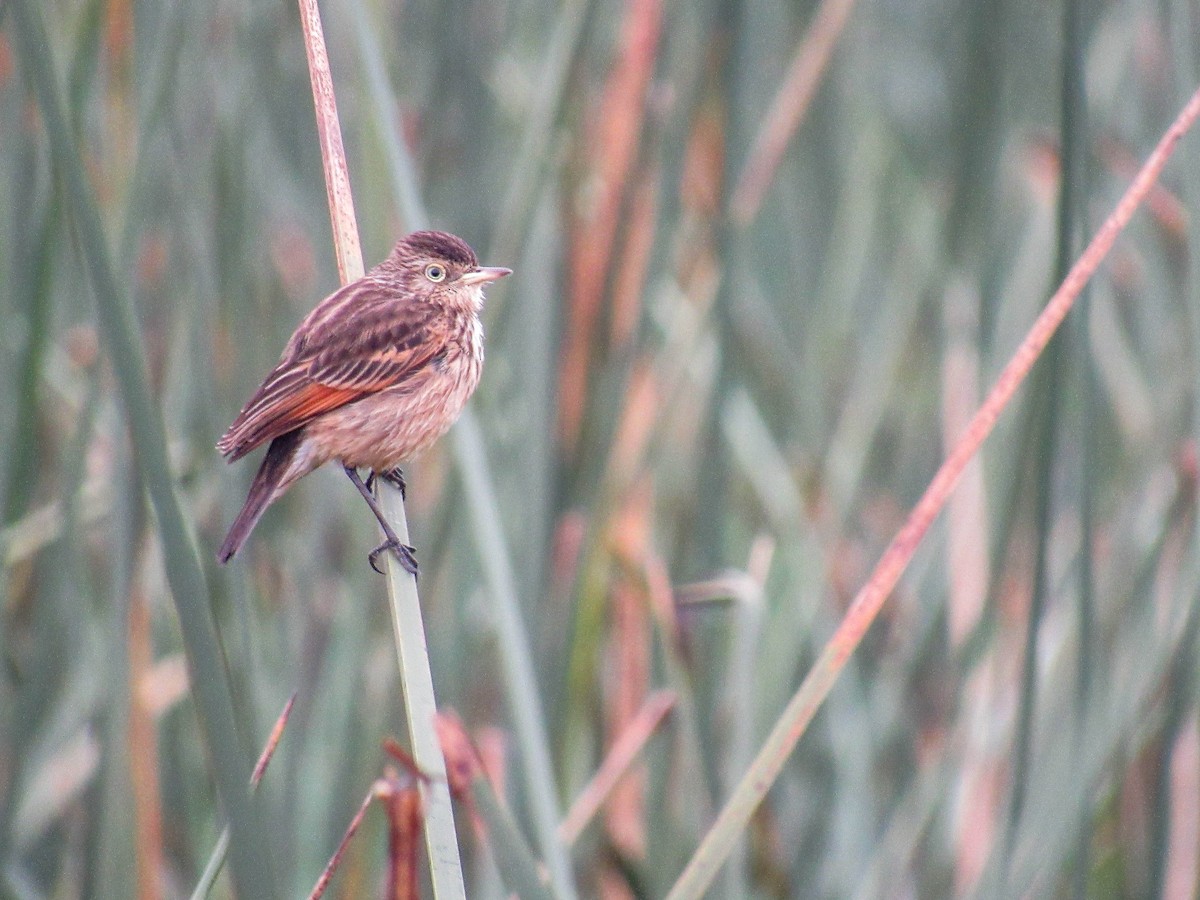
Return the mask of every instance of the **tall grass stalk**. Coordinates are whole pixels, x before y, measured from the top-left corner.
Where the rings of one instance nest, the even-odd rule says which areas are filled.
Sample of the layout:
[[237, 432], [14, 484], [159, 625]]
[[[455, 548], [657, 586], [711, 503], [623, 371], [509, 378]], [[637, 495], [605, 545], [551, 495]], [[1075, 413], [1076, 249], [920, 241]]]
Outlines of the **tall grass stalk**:
[[[437, 708], [415, 575], [406, 572], [392, 553], [386, 555], [386, 576], [390, 609], [413, 759], [427, 778], [421, 782], [424, 805], [424, 835], [434, 896], [446, 900], [466, 896], [445, 761], [434, 727]], [[339, 274], [343, 284], [359, 279], [364, 271], [329, 62], [316, 0], [301, 0], [300, 8], [324, 166]], [[380, 483], [381, 505], [401, 541], [408, 542], [408, 529], [403, 500], [398, 491]]]
[[[522, 770], [529, 793], [538, 846], [547, 865], [556, 894], [564, 900], [575, 896], [569, 853], [557, 834], [560, 816], [555, 777], [531, 650], [525, 629], [509, 551], [481, 429], [471, 407], [466, 408], [451, 434], [455, 459], [464, 483], [465, 500], [476, 549], [491, 596], [505, 688], [522, 759]], [[355, 30], [380, 128], [383, 133], [396, 205], [411, 230], [428, 226], [428, 218], [419, 191], [411, 156], [395, 123], [391, 93], [380, 67], [380, 54], [359, 0], [354, 0]], [[521, 158], [545, 151], [536, 141], [528, 141]], [[569, 24], [577, 13], [570, 12]]]

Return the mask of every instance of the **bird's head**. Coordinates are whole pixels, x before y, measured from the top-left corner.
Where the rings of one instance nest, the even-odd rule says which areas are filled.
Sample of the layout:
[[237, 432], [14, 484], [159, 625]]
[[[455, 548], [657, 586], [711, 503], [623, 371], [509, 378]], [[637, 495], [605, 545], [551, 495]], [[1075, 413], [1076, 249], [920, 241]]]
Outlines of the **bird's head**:
[[512, 273], [509, 268], [480, 266], [474, 252], [466, 242], [454, 235], [438, 231], [417, 231], [401, 239], [387, 259], [387, 265], [413, 294], [423, 297], [451, 297], [470, 304], [477, 310], [482, 304], [482, 286]]

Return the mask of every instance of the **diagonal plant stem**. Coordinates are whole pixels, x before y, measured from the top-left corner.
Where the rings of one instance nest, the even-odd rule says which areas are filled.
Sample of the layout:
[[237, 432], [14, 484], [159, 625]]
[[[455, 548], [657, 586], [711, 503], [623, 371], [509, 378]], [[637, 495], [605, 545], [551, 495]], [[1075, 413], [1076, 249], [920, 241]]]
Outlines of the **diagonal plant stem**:
[[36, 95], [58, 173], [62, 177], [97, 300], [99, 325], [123, 400], [138, 465], [156, 515], [167, 578], [176, 607], [189, 668], [190, 682], [217, 789], [234, 834], [232, 869], [239, 896], [247, 898], [274, 896], [274, 885], [261, 811], [249, 792], [250, 762], [238, 733], [230, 684], [209, 603], [209, 593], [200, 560], [176, 495], [169, 466], [161, 416], [151, 394], [146, 361], [132, 300], [117, 278], [95, 197], [66, 119], [60, 89], [50, 55], [50, 43], [37, 5], [29, 0], [7, 3], [12, 12], [12, 33]]
[[673, 690], [660, 689], [647, 696], [642, 705], [619, 735], [590, 781], [579, 794], [560, 824], [559, 833], [565, 843], [573, 845], [594, 817], [675, 705], [677, 697]]
[[[388, 553], [386, 559], [388, 595], [404, 697], [406, 718], [413, 757], [428, 779], [422, 786], [425, 802], [425, 840], [435, 898], [466, 897], [444, 757], [434, 729], [436, 704], [415, 577], [404, 570], [394, 554]], [[311, 79], [340, 278], [343, 284], [360, 278], [364, 271], [346, 161], [325, 42], [316, 0], [300, 0], [300, 10]], [[399, 493], [379, 478], [381, 506], [402, 542], [408, 542], [408, 530], [403, 501]]]
[[791, 753], [899, 579], [966, 466], [983, 443], [1083, 289], [1156, 182], [1177, 143], [1200, 116], [1200, 90], [1196, 91], [1162, 138], [1112, 212], [1071, 269], [997, 379], [995, 385], [889, 546], [782, 714], [754, 760], [668, 896], [668, 900], [683, 900], [702, 896], [738, 840], [746, 824], [778, 776]]
[[[227, 826], [222, 831], [191, 895], [191, 900], [205, 900], [209, 895], [227, 857], [230, 839], [230, 832]], [[294, 692], [285, 705], [270, 733], [251, 774], [251, 790], [256, 789], [266, 770], [282, 737], [296, 700]]]
[[802, 122], [831, 59], [834, 48], [847, 22], [855, 0], [823, 0], [798, 47], [785, 79], [773, 101], [735, 186], [730, 206], [734, 220], [740, 224], [747, 224], [754, 218], [777, 171], [789, 143]]

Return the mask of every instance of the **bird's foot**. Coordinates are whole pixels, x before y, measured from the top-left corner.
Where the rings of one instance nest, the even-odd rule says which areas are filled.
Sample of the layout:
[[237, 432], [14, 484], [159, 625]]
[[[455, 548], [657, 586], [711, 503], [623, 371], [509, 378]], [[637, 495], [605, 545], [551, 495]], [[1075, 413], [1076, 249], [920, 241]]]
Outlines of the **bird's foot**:
[[403, 471], [399, 466], [394, 468], [380, 473], [380, 478], [394, 487], [401, 493], [402, 499], [407, 500], [406, 493], [407, 486]]
[[371, 471], [365, 481], [365, 484], [368, 490], [374, 492], [375, 481], [377, 477], [396, 488], [401, 493], [402, 499], [407, 500], [406, 491], [406, 481], [402, 470], [399, 466], [395, 468], [378, 473]]
[[377, 573], [384, 574], [378, 563], [380, 555], [387, 550], [392, 550], [396, 555], [402, 568], [407, 572], [415, 577], [418, 573], [418, 565], [413, 548], [397, 540], [387, 540], [377, 547], [369, 554], [368, 559], [371, 566]]
[[[395, 552], [402, 567], [410, 574], [416, 577], [418, 567], [413, 548], [403, 543], [391, 527], [369, 485], [373, 483], [374, 473], [367, 482], [363, 482], [354, 466], [344, 466], [345, 472], [365, 500], [375, 516], [387, 539], [368, 555], [370, 566], [377, 572], [384, 574], [378, 563], [379, 555], [389, 549]], [[391, 473], [381, 473], [381, 477], [387, 478]]]

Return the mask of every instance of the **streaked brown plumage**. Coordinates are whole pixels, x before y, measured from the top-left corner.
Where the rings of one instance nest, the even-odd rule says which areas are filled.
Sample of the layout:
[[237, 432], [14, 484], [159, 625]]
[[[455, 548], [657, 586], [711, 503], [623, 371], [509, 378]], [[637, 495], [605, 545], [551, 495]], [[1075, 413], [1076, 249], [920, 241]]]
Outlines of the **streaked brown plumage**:
[[392, 545], [408, 569], [415, 570], [410, 548], [401, 548], [355, 471], [362, 467], [384, 476], [429, 446], [450, 428], [479, 382], [483, 358], [482, 331], [478, 315], [483, 300], [482, 285], [511, 273], [505, 268], [480, 267], [471, 248], [459, 238], [443, 232], [424, 231], [402, 238], [385, 261], [323, 300], [299, 325], [276, 365], [219, 441], [216, 448], [233, 462], [269, 440], [270, 444], [243, 506], [217, 556], [223, 564], [237, 552], [266, 508], [299, 478], [332, 459], [341, 463], [372, 506], [390, 540], [380, 550]]

